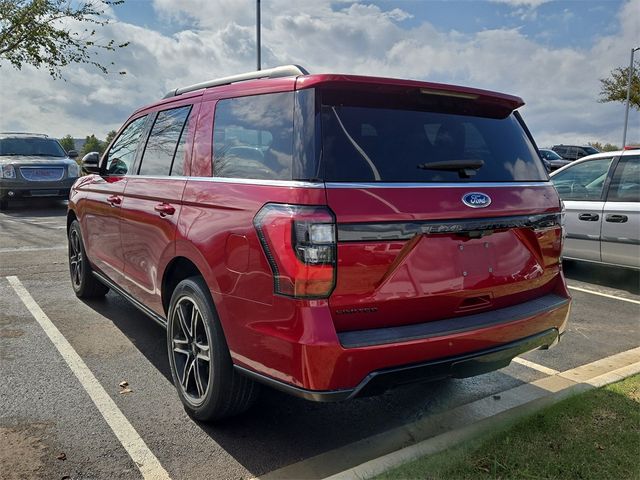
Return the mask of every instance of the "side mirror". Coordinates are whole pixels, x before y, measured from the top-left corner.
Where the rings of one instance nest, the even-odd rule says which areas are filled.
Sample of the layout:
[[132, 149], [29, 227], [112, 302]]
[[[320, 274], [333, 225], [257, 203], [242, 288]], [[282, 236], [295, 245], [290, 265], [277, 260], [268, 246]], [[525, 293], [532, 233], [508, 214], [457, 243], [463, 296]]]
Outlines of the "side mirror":
[[100, 174], [99, 159], [99, 152], [90, 152], [83, 157], [81, 163], [82, 170], [87, 173], [94, 174]]
[[77, 151], [75, 150], [71, 150], [67, 152], [68, 157], [72, 159], [76, 159], [79, 155]]

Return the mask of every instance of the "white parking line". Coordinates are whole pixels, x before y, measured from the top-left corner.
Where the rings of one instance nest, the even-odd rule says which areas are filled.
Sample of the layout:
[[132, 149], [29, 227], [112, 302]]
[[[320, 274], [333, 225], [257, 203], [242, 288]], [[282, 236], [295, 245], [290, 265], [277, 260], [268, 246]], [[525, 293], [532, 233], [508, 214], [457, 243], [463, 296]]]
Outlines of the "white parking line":
[[170, 479], [168, 474], [140, 436], [101, 385], [84, 362], [71, 345], [42, 310], [16, 276], [8, 276], [7, 279], [16, 293], [55, 346], [64, 360], [78, 379], [105, 420], [127, 452], [136, 464], [143, 477], [150, 480]]
[[557, 371], [559, 370], [555, 370], [536, 363], [527, 360], [519, 357], [513, 358], [513, 362], [514, 362], [535, 370], [539, 371], [548, 375], [555, 375], [561, 372]]
[[617, 296], [596, 291], [568, 285], [568, 288], [574, 290], [604, 297], [628, 302], [636, 304], [640, 304], [640, 301], [623, 297]]
[[23, 252], [31, 251], [54, 250], [67, 250], [68, 247], [65, 245], [58, 245], [56, 246], [52, 246], [48, 247], [42, 246], [29, 246], [5, 248], [0, 248], [0, 253], [4, 253]]

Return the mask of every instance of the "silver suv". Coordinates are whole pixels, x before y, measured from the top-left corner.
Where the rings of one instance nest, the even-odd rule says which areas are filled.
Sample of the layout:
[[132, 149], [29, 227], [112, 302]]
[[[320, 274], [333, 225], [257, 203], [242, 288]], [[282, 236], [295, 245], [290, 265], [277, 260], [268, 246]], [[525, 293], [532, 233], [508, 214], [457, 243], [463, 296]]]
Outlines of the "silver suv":
[[9, 200], [21, 197], [53, 197], [68, 198], [70, 189], [79, 174], [79, 168], [75, 160], [78, 155], [76, 151], [65, 152], [58, 141], [43, 134], [25, 133], [0, 133], [0, 211], [8, 208]]

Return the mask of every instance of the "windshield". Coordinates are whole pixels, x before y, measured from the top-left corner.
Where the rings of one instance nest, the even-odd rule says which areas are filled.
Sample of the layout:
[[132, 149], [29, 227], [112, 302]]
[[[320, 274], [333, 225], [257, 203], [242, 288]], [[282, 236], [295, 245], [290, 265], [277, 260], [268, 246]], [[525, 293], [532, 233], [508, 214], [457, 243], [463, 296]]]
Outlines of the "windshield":
[[589, 154], [593, 154], [600, 153], [596, 148], [590, 146], [587, 146], [583, 147], [583, 150]]
[[0, 139], [0, 156], [39, 156], [62, 157], [66, 157], [66, 153], [62, 148], [57, 141], [47, 138], [27, 137], [25, 138], [4, 138]]
[[552, 150], [544, 149], [545, 150], [540, 150], [542, 157], [546, 159], [547, 160], [562, 160], [562, 157]]
[[407, 104], [406, 98], [396, 101], [387, 97], [381, 106], [379, 99], [370, 97], [362, 101], [362, 95], [355, 105], [352, 96], [333, 94], [322, 98], [322, 152], [321, 163], [325, 181], [349, 182], [479, 182], [539, 181], [548, 179], [544, 167], [527, 135], [513, 114], [500, 117], [485, 115], [484, 110], [465, 114], [473, 107], [438, 105], [436, 112], [431, 105]]

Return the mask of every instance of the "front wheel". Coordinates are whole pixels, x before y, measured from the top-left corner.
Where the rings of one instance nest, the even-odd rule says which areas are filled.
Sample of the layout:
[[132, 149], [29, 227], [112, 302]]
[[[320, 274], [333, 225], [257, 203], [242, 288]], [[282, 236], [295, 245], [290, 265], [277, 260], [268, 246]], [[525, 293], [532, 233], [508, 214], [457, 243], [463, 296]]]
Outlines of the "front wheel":
[[222, 329], [205, 282], [201, 277], [191, 277], [180, 282], [174, 291], [171, 300], [168, 318], [167, 331], [168, 354], [173, 381], [179, 396], [188, 414], [197, 420], [208, 421], [218, 420], [238, 414], [249, 408], [257, 396], [257, 385], [250, 379], [235, 372]]
[[82, 298], [92, 298], [104, 296], [110, 289], [98, 280], [93, 274], [92, 268], [89, 263], [86, 254], [78, 221], [74, 220], [69, 228], [68, 239], [68, 250], [69, 268], [72, 286], [77, 297]]

